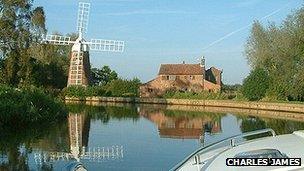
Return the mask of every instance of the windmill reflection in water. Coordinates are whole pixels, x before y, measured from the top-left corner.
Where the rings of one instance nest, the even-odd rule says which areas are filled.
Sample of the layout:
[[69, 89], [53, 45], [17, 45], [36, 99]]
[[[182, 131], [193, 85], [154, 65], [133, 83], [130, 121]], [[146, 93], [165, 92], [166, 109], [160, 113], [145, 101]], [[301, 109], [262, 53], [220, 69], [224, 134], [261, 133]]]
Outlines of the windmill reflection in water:
[[76, 162], [80, 163], [81, 161], [96, 162], [102, 162], [112, 160], [121, 160], [124, 156], [124, 149], [122, 145], [104, 146], [88, 147], [88, 143], [90, 123], [90, 119], [83, 113], [76, 114], [70, 113], [68, 118], [70, 151], [68, 152], [44, 151], [33, 151], [35, 163], [39, 166], [45, 163], [51, 163], [59, 161], [72, 162]]

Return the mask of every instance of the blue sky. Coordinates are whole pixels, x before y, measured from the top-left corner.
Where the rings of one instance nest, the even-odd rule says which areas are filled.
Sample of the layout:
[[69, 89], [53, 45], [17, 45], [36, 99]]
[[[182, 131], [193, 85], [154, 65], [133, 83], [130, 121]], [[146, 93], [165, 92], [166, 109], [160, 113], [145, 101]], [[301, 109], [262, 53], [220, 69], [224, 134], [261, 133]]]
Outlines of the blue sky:
[[[108, 65], [119, 73], [121, 77], [131, 78], [136, 77], [140, 78], [144, 82], [154, 78], [157, 75], [160, 63], [180, 63], [184, 61], [187, 63], [198, 63], [197, 59], [204, 55], [206, 58], [206, 63], [207, 67], [214, 66], [223, 70], [223, 82], [228, 84], [241, 83], [244, 78], [248, 75], [249, 69], [244, 52], [244, 45], [249, 34], [250, 27], [246, 27], [254, 20], [263, 18], [263, 23], [273, 22], [280, 23], [291, 12], [304, 4], [302, 0], [191, 0], [84, 0], [81, 2], [91, 2], [91, 8], [88, 32], [85, 36], [87, 40], [94, 38], [125, 40], [125, 53], [91, 52], [91, 63], [93, 67], [100, 67], [104, 65]], [[79, 0], [35, 0], [35, 6], [43, 6], [47, 17], [47, 26], [49, 34], [57, 30], [63, 34], [76, 32], [76, 24], [78, 4]], [[219, 40], [230, 32], [231, 34], [224, 39], [208, 47], [213, 42]]]

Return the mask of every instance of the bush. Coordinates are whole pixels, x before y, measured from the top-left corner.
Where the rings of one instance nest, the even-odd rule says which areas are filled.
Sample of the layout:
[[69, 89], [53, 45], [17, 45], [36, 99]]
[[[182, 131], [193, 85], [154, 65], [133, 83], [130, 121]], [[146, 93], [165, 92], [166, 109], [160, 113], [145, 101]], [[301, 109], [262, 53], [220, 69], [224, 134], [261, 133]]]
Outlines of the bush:
[[269, 87], [269, 78], [268, 74], [265, 70], [261, 69], [258, 68], [258, 69], [253, 70], [245, 80], [244, 79], [242, 91], [243, 95], [249, 100], [252, 101], [259, 100], [265, 97], [267, 91]]
[[82, 98], [96, 96], [104, 96], [106, 95], [106, 91], [104, 87], [102, 86], [82, 87], [84, 86], [71, 86], [64, 88], [62, 91], [62, 96], [65, 97], [65, 96], [69, 97], [73, 97]]
[[111, 96], [118, 97], [136, 97], [139, 95], [138, 90], [140, 85], [140, 81], [136, 78], [132, 80], [121, 79], [113, 80], [105, 86], [91, 86], [87, 87], [79, 86], [70, 86], [66, 88], [62, 91], [63, 96], [72, 97], [82, 98], [96, 96], [102, 96], [107, 97]]
[[86, 88], [82, 86], [71, 86], [64, 88], [62, 91], [64, 95], [64, 96], [71, 97], [85, 98], [87, 93], [86, 90]]
[[86, 96], [90, 97], [95, 96], [104, 96], [106, 95], [106, 91], [104, 87], [102, 86], [93, 86], [91, 87], [87, 87], [86, 92]]
[[140, 84], [140, 80], [139, 80], [136, 78], [135, 78], [132, 80], [119, 79], [111, 81], [110, 83], [106, 85], [106, 89], [109, 96], [109, 93], [111, 96], [118, 97], [135, 97], [139, 96], [139, 92], [138, 92]]
[[6, 125], [7, 126], [11, 125], [12, 126], [18, 125], [20, 127], [26, 126], [35, 123], [55, 122], [62, 118], [66, 116], [66, 111], [63, 103], [57, 99], [56, 99], [49, 95], [45, 94], [43, 89], [33, 87], [29, 87], [21, 89], [17, 89], [11, 88], [7, 86], [0, 85], [0, 126]]

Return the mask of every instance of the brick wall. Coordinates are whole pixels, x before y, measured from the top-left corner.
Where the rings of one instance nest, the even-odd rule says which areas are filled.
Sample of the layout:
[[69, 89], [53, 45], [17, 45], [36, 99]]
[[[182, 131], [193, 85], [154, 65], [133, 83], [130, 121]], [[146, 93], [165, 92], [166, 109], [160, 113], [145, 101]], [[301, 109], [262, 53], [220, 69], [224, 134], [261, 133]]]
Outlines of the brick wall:
[[189, 91], [196, 92], [209, 91], [216, 92], [220, 91], [221, 87], [221, 85], [219, 84], [215, 84], [206, 80], [204, 80], [202, 75], [176, 75], [172, 76], [166, 75], [158, 75], [157, 78], [147, 83], [140, 86], [140, 97], [159, 97], [169, 90]]
[[147, 83], [140, 86], [140, 96], [143, 97], [158, 97], [164, 94], [166, 91], [171, 90], [191, 91], [195, 92], [199, 92], [203, 91], [204, 88], [202, 75], [158, 75], [157, 78]]

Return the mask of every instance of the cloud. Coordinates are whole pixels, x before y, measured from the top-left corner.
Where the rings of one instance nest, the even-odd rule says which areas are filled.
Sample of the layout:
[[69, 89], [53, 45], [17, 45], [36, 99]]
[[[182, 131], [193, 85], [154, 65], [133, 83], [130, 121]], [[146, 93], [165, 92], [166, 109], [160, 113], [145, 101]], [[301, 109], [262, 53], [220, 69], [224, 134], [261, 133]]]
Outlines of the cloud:
[[121, 16], [138, 15], [148, 15], [165, 14], [197, 14], [197, 12], [187, 11], [171, 10], [137, 10], [133, 11], [121, 12], [111, 13], [107, 13], [102, 15], [113, 16]]

